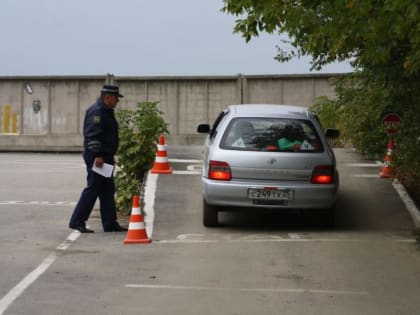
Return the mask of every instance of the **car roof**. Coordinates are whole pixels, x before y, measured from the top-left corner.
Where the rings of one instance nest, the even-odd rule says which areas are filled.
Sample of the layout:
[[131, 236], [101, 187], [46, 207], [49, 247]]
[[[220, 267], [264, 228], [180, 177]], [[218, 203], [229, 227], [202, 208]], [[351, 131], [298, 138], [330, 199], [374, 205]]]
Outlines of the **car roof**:
[[305, 107], [288, 105], [266, 104], [243, 104], [239, 105], [230, 105], [227, 110], [235, 116], [241, 116], [245, 117], [249, 116], [254, 117], [262, 116], [263, 117], [268, 115], [271, 116], [289, 117], [293, 118], [308, 119], [311, 115], [309, 109]]

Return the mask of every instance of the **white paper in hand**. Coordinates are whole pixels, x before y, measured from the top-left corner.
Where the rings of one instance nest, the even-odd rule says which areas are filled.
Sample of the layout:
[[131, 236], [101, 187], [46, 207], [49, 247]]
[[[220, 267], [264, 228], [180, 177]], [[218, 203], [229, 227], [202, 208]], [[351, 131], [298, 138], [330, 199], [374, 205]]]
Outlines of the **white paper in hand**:
[[100, 168], [94, 165], [93, 164], [92, 171], [93, 171], [103, 176], [108, 178], [112, 176], [114, 168], [114, 165], [108, 164], [109, 163], [104, 163], [102, 167]]

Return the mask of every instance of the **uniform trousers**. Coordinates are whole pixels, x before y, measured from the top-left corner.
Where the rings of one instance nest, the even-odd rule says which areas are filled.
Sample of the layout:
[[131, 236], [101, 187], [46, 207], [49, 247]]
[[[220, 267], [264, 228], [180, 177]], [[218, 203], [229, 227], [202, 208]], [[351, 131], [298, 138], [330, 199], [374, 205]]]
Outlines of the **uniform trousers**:
[[[87, 170], [87, 185], [84, 189], [71, 217], [69, 225], [70, 228], [76, 228], [80, 226], [85, 226], [97, 199], [99, 196], [100, 206], [100, 211], [102, 224], [104, 229], [112, 228], [117, 220], [115, 201], [115, 186], [113, 177], [107, 178], [96, 173], [92, 169], [95, 157], [91, 152], [86, 150], [83, 152], [83, 156]], [[113, 164], [113, 159], [112, 157], [108, 159], [104, 158], [105, 162]]]

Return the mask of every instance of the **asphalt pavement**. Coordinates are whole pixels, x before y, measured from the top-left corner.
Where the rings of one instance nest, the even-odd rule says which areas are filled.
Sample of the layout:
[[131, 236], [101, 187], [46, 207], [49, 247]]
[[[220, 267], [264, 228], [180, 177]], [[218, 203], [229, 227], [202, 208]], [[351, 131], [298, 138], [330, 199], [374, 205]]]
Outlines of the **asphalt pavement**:
[[68, 229], [68, 221], [85, 182], [85, 170], [80, 154], [0, 153], [0, 247], [2, 275], [0, 279], [0, 314], [161, 314], [361, 314], [416, 314], [420, 308], [420, 248], [412, 232], [417, 225], [415, 208], [408, 210], [406, 196], [400, 193], [391, 179], [379, 178], [380, 164], [363, 158], [350, 149], [336, 149], [341, 183], [337, 206], [336, 226], [330, 230], [319, 224], [312, 217], [294, 213], [223, 213], [219, 228], [205, 228], [201, 222], [200, 166], [201, 146], [168, 146], [169, 161], [174, 171], [171, 175], [149, 175], [146, 183], [144, 203], [146, 227], [152, 244], [123, 244], [126, 233], [102, 233], [98, 209], [94, 211], [87, 224], [96, 231], [92, 234], [81, 234]]

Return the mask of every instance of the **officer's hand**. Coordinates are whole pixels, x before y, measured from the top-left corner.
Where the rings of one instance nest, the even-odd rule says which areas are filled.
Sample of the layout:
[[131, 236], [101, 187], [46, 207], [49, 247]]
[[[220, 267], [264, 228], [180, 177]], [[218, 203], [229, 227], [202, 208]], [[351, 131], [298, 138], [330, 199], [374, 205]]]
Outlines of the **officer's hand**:
[[96, 157], [94, 162], [95, 166], [101, 168], [103, 166], [104, 162], [103, 158], [101, 157]]

